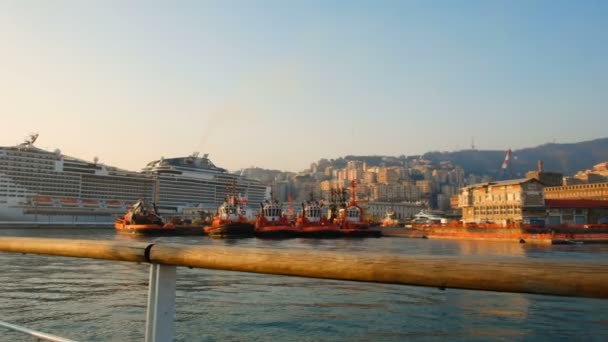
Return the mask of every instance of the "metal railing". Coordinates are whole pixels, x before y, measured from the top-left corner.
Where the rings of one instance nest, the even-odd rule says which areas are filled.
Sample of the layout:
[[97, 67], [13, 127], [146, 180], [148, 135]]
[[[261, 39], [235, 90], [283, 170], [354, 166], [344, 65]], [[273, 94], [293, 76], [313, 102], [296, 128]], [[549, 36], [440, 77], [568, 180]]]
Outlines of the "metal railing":
[[76, 341], [57, 336], [37, 331], [20, 326], [1, 321], [0, 322], [0, 326], [8, 329], [26, 334], [36, 338], [48, 341], [55, 342], [76, 342]]
[[146, 341], [171, 341], [174, 333], [176, 266], [303, 277], [436, 287], [442, 289], [450, 288], [601, 298], [608, 298], [608, 264], [604, 262], [511, 258], [435, 256], [391, 256], [366, 253], [353, 254], [318, 251], [296, 251], [173, 244], [158, 244], [114, 241], [27, 238], [12, 238], [0, 238], [0, 252], [26, 253], [150, 263], [150, 276], [145, 335]]

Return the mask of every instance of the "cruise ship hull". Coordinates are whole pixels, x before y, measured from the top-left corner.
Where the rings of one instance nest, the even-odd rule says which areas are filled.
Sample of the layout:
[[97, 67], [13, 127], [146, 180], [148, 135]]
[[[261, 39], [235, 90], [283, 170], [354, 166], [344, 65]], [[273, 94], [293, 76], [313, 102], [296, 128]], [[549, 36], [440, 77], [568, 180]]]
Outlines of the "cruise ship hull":
[[110, 227], [113, 225], [115, 217], [119, 215], [119, 212], [102, 212], [91, 209], [81, 209], [81, 210], [70, 208], [70, 210], [61, 210], [61, 208], [38, 208], [15, 205], [11, 206], [3, 203], [0, 207], [0, 225], [5, 227], [50, 226], [65, 226], [84, 225], [91, 226]]

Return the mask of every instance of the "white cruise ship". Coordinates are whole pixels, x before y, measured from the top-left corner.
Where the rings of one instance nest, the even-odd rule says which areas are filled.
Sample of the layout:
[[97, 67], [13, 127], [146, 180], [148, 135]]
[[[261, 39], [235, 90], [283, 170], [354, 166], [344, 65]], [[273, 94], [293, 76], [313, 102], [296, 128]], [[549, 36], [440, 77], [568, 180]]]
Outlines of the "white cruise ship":
[[228, 195], [240, 195], [250, 203], [250, 208], [257, 209], [264, 200], [267, 189], [264, 185], [257, 181], [234, 174], [228, 173], [225, 169], [215, 166], [206, 154], [200, 158], [197, 152], [188, 157], [170, 158], [163, 158], [151, 162], [143, 169], [143, 173], [156, 179], [155, 201], [160, 213], [164, 215], [169, 215], [174, 213], [181, 214], [185, 208], [199, 207], [203, 210], [215, 212], [220, 205], [225, 201]]
[[155, 180], [150, 176], [140, 173], [121, 169], [62, 155], [59, 151], [51, 152], [35, 147], [34, 143], [38, 135], [31, 135], [24, 143], [11, 147], [0, 147], [0, 222], [13, 222], [48, 224], [83, 224], [112, 223], [115, 217], [124, 213], [127, 207], [141, 198], [151, 201], [155, 198]]

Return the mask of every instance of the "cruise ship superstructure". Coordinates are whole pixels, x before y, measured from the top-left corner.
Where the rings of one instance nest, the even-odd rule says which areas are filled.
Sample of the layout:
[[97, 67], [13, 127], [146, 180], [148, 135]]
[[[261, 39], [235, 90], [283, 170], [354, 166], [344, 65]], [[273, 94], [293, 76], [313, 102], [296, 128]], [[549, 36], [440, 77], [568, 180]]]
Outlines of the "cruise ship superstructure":
[[216, 166], [211, 162], [206, 154], [200, 157], [197, 152], [187, 157], [173, 158], [163, 158], [151, 162], [143, 169], [143, 173], [157, 179], [155, 200], [161, 214], [181, 213], [185, 208], [197, 207], [209, 211], [214, 211], [226, 200], [227, 196], [232, 195], [241, 197], [250, 203], [256, 209], [264, 201], [267, 187], [255, 180], [245, 178], [236, 174], [229, 173], [224, 169]]
[[90, 162], [63, 155], [58, 151], [51, 152], [35, 147], [34, 143], [38, 135], [36, 133], [20, 145], [9, 147], [0, 147], [0, 222], [49, 223], [111, 223], [117, 215], [123, 214], [127, 207], [141, 198], [150, 201], [154, 199], [155, 179], [138, 172], [129, 171], [101, 164], [96, 161]]
[[206, 155], [200, 157], [196, 154], [181, 158], [163, 158], [149, 163], [141, 172], [129, 171], [99, 163], [86, 161], [64, 155], [59, 151], [50, 152], [34, 146], [37, 137], [36, 133], [17, 146], [0, 147], [0, 222], [20, 222], [24, 223], [111, 224], [117, 216], [123, 215], [127, 208], [142, 198], [147, 202], [156, 202], [161, 215], [171, 216], [183, 214], [186, 208], [213, 212], [226, 200], [228, 195], [238, 195], [251, 203], [256, 210], [266, 195], [266, 187], [257, 181], [242, 177], [215, 166]]

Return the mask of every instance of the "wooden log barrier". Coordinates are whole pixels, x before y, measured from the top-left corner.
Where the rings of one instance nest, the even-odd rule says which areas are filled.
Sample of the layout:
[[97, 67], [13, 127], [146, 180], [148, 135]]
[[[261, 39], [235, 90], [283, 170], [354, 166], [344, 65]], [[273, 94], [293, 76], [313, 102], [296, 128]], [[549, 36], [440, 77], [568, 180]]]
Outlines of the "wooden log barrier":
[[608, 298], [608, 263], [602, 263], [514, 258], [430, 256], [391, 256], [363, 253], [354, 254], [314, 251], [294, 251], [263, 249], [251, 249], [207, 246], [203, 247], [176, 245], [153, 245], [150, 254], [150, 261], [157, 263], [212, 269], [343, 280], [438, 287], [442, 289], [450, 288], [587, 297]]
[[38, 254], [59, 256], [100, 259], [121, 261], [140, 262], [147, 262], [146, 249], [153, 245], [149, 243], [128, 242], [105, 240], [87, 240], [65, 239], [35, 238], [9, 237], [0, 237], [0, 251], [5, 252]]
[[210, 269], [330, 279], [437, 287], [443, 289], [452, 288], [602, 298], [608, 298], [608, 263], [570, 260], [551, 260], [516, 258], [435, 256], [391, 256], [368, 253], [340, 253], [309, 250], [301, 251], [167, 244], [157, 244], [109, 241], [26, 238], [0, 238], [0, 252], [29, 253], [126, 261], [145, 262]]

